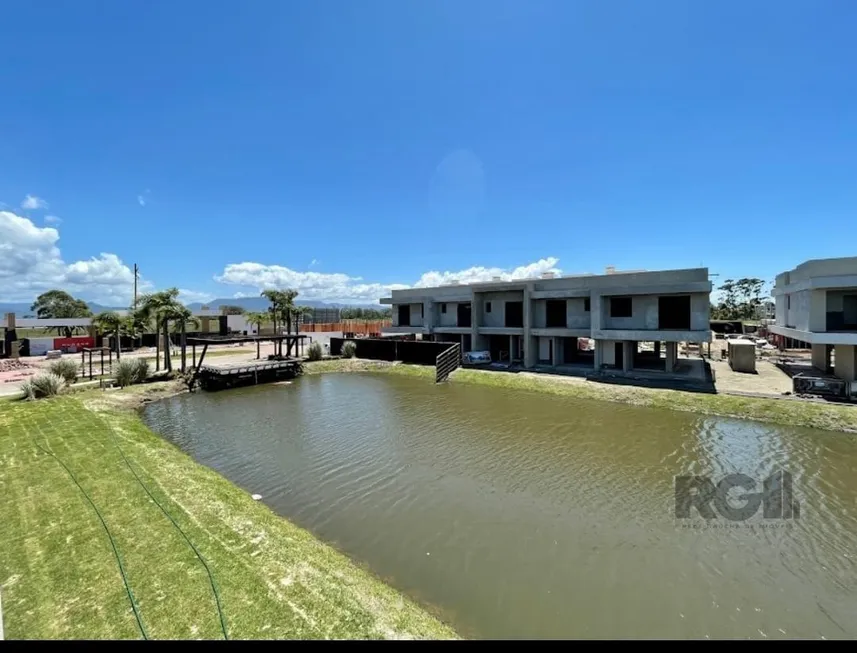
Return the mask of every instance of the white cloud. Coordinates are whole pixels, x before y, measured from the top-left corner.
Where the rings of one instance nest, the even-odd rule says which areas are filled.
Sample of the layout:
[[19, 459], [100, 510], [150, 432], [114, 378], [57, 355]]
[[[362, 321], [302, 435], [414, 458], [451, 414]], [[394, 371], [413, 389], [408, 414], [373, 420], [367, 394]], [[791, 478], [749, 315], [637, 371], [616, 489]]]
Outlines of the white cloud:
[[57, 225], [61, 224], [63, 220], [59, 217], [54, 215], [48, 215], [44, 217], [44, 222], [48, 224]]
[[138, 195], [137, 199], [140, 206], [143, 207], [146, 205], [146, 201], [144, 196], [142, 195]]
[[47, 209], [48, 205], [46, 201], [36, 196], [30, 195], [28, 194], [22, 202], [21, 204], [21, 208], [26, 210], [30, 210]]
[[319, 261], [316, 259], [312, 259], [312, 260], [309, 265], [311, 267], [318, 265]]
[[559, 276], [562, 271], [556, 267], [559, 260], [553, 256], [532, 263], [509, 270], [500, 268], [474, 267], [455, 272], [441, 272], [433, 271], [423, 274], [413, 287], [432, 287], [442, 285], [447, 285], [455, 279], [462, 284], [467, 284], [490, 281], [496, 277], [507, 280], [539, 277], [542, 273], [551, 272]]
[[222, 274], [214, 277], [216, 282], [258, 289], [256, 293], [237, 292], [234, 297], [253, 295], [266, 288], [292, 288], [298, 290], [301, 298], [344, 303], [377, 303], [381, 297], [389, 296], [392, 290], [414, 287], [426, 287], [447, 284], [456, 279], [463, 284], [490, 281], [495, 277], [505, 279], [534, 278], [545, 272], [562, 273], [557, 267], [558, 259], [553, 256], [512, 269], [475, 267], [455, 272], [449, 271], [443, 272], [431, 271], [424, 274], [413, 284], [393, 284], [367, 283], [361, 278], [339, 273], [299, 272], [283, 266], [246, 262], [227, 265]]
[[[63, 260], [58, 246], [59, 232], [55, 227], [37, 227], [31, 220], [8, 211], [0, 211], [0, 299], [7, 301], [29, 301], [42, 292], [51, 289], [62, 289], [82, 298], [104, 304], [119, 306], [129, 306], [133, 299], [133, 271], [114, 254], [102, 252], [98, 257], [67, 263]], [[138, 283], [138, 291], [143, 292], [151, 288], [151, 284], [141, 279]]]
[[215, 298], [215, 296], [210, 293], [179, 288], [179, 302], [186, 304], [198, 302], [205, 303]]

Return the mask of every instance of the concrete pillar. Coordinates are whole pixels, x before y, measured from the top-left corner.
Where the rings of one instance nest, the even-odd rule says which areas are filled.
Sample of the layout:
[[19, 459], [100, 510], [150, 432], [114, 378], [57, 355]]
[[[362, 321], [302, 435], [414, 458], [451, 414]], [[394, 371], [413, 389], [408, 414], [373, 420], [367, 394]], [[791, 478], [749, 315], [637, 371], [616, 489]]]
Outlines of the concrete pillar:
[[666, 362], [665, 371], [671, 373], [675, 371], [675, 367], [678, 355], [678, 343], [674, 342], [666, 342]]
[[434, 305], [432, 301], [428, 300], [423, 302], [423, 312], [424, 316], [423, 321], [423, 327], [426, 328], [427, 332], [430, 333], [434, 325]]
[[555, 336], [551, 338], [553, 342], [552, 346], [553, 354], [551, 364], [554, 366], [558, 365], [560, 360], [559, 353], [559, 338]]
[[829, 355], [828, 346], [824, 344], [811, 344], [811, 360], [812, 366], [822, 372], [827, 371], [829, 364]]
[[481, 350], [478, 331], [478, 327], [482, 318], [482, 305], [481, 296], [474, 292], [471, 304], [471, 347], [473, 351], [479, 351]]
[[598, 340], [594, 340], [594, 370], [600, 370], [603, 364], [603, 360], [602, 341]]
[[593, 292], [591, 296], [590, 307], [590, 323], [592, 332], [596, 332], [602, 328], [603, 302], [602, 295]]
[[835, 347], [835, 368], [834, 373], [837, 377], [847, 381], [853, 381], [857, 380], [857, 346], [853, 345], [841, 345], [837, 344]]
[[623, 341], [623, 372], [630, 372], [633, 368], [633, 361], [636, 348], [636, 341]]
[[533, 301], [530, 294], [533, 288], [532, 284], [528, 284], [524, 286], [523, 295], [523, 339], [521, 344], [523, 349], [523, 363], [525, 368], [532, 368], [537, 364], [538, 358], [538, 344], [537, 337], [533, 336], [531, 332], [533, 324]]

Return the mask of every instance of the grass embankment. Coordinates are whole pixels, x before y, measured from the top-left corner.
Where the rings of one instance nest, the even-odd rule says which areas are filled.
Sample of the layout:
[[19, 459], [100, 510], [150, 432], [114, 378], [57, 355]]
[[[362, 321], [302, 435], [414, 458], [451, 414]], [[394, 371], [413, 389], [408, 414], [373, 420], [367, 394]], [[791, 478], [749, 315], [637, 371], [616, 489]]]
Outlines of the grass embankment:
[[[229, 638], [453, 638], [454, 633], [413, 603], [329, 547], [278, 516], [218, 474], [198, 464], [145, 427], [135, 412], [121, 406], [138, 404], [143, 395], [176, 390], [166, 382], [156, 389], [143, 386], [107, 393], [95, 391], [34, 402], [0, 404], [0, 577], [6, 638], [142, 638], [111, 542], [96, 512], [80, 488], [91, 497], [115, 543], [140, 620], [149, 638], [220, 638], [224, 636], [211, 581], [200, 559], [157, 504], [166, 509], [204, 558], [213, 575]], [[54, 452], [76, 478], [79, 486], [48, 451]], [[135, 478], [134, 471], [152, 495]]]
[[[711, 394], [594, 382], [580, 378], [541, 374], [459, 369], [450, 378], [450, 382], [485, 385], [525, 391], [532, 391], [576, 398], [608, 401], [709, 415], [739, 418], [793, 426], [809, 427], [835, 431], [857, 432], [857, 407], [819, 401], [791, 399], [773, 399], [716, 394]], [[374, 371], [434, 378], [434, 367], [397, 364], [351, 359], [347, 360], [327, 360], [303, 365], [306, 373], [364, 371]]]

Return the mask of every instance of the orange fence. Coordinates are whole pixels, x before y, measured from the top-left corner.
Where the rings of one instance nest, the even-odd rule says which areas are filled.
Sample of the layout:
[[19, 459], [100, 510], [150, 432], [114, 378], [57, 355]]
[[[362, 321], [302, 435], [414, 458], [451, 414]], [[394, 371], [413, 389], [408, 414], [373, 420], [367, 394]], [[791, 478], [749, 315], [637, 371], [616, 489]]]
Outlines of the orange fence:
[[391, 320], [368, 321], [360, 320], [347, 320], [337, 323], [311, 324], [301, 324], [299, 329], [303, 332], [337, 332], [361, 334], [375, 334], [380, 333], [382, 328], [391, 326]]

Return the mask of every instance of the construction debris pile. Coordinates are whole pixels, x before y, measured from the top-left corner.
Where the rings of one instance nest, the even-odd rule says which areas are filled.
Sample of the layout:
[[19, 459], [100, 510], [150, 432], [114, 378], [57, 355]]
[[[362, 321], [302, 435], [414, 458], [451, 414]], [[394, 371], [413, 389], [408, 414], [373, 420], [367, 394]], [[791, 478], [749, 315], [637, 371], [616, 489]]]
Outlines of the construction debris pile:
[[25, 379], [29, 376], [32, 376], [36, 371], [34, 367], [26, 363], [16, 359], [0, 359], [0, 382], [6, 383], [11, 382], [17, 382]]

